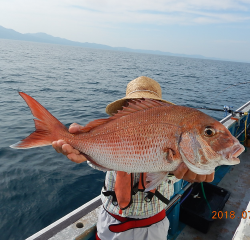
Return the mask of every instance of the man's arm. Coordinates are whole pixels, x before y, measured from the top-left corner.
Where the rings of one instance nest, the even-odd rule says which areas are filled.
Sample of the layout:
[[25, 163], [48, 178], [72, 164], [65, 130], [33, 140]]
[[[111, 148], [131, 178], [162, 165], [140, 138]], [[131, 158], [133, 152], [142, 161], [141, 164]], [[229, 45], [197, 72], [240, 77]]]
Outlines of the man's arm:
[[[212, 182], [214, 178], [214, 173], [213, 173], [209, 175], [199, 175], [195, 173], [188, 169], [185, 163], [181, 163], [179, 167], [174, 171], [172, 172], [176, 178], [185, 180], [189, 182]], [[75, 149], [70, 145], [68, 144], [63, 140], [57, 140], [59, 141], [54, 141], [52, 144], [53, 148], [59, 153], [61, 153], [67, 156], [69, 160], [70, 160], [76, 163], [81, 163], [88, 160], [77, 150]], [[74, 123], [69, 127], [69, 133], [74, 133], [81, 132], [80, 128], [82, 127], [81, 125]]]

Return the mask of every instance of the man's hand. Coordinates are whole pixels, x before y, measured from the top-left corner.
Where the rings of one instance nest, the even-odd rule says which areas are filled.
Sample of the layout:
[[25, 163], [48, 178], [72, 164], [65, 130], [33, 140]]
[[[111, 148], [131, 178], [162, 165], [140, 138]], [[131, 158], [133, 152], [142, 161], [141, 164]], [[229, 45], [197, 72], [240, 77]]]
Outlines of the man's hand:
[[[69, 160], [70, 160], [76, 163], [81, 163], [87, 160], [84, 155], [81, 154], [78, 150], [74, 149], [71, 145], [67, 144], [64, 140], [53, 141], [52, 144], [53, 148], [59, 153], [61, 153], [67, 156]], [[69, 132], [72, 133], [82, 132], [80, 130], [80, 129], [82, 126], [78, 124], [74, 123], [69, 127]]]
[[192, 183], [193, 182], [212, 182], [214, 178], [214, 172], [208, 175], [199, 175], [195, 173], [188, 169], [188, 168], [185, 163], [181, 163], [179, 167], [176, 170], [172, 172], [176, 178], [185, 180]]

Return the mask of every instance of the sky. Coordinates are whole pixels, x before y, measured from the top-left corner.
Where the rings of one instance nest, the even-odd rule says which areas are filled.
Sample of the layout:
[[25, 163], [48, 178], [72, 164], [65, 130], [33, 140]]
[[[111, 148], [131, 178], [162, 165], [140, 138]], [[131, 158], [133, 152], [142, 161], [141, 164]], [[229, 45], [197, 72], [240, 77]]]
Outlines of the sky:
[[0, 25], [6, 28], [9, 28], [21, 33], [32, 33], [43, 32], [58, 37], [80, 42], [88, 42], [108, 45], [114, 47], [126, 47], [136, 49], [157, 50], [174, 53], [185, 54], [196, 54], [205, 56], [238, 61], [250, 62], [250, 0], [130, 0], [120, 1], [114, 0], [0, 0]]

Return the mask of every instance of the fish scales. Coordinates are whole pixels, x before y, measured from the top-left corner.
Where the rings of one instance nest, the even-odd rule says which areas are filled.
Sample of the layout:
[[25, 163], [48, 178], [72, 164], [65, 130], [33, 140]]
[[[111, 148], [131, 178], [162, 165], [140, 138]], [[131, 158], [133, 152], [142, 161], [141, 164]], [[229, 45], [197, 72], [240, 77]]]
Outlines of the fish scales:
[[[80, 144], [78, 139], [69, 143], [74, 147], [92, 157], [97, 164], [104, 165], [109, 169], [126, 171], [127, 172], [137, 172], [141, 171], [148, 172], [173, 171], [180, 162], [180, 160], [170, 164], [166, 159], [167, 154], [164, 150], [164, 148], [178, 149], [177, 145], [179, 140], [180, 134], [181, 122], [186, 118], [183, 116], [190, 114], [195, 115], [192, 111], [188, 111], [181, 106], [161, 106], [159, 107], [129, 114], [113, 121], [95, 128], [88, 133], [78, 136], [86, 140]], [[172, 114], [172, 110], [176, 112], [176, 114]]]

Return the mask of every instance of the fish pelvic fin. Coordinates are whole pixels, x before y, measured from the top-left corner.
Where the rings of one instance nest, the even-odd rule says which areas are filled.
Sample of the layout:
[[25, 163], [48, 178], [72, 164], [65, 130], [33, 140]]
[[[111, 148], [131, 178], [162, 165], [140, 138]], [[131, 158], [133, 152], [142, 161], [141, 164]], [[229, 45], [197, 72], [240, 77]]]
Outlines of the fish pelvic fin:
[[163, 181], [167, 180], [168, 176], [168, 172], [149, 172], [151, 173], [147, 173], [146, 178], [146, 183], [147, 181], [145, 192], [152, 190], [158, 187]]
[[59, 132], [66, 131], [68, 132], [67, 128], [58, 120], [45, 108], [33, 98], [23, 92], [19, 92], [20, 96], [24, 99], [29, 107], [34, 117], [38, 119], [34, 119], [35, 127], [36, 130], [27, 137], [24, 139], [10, 146], [12, 148], [22, 149], [39, 147], [49, 145], [54, 141], [60, 139], [59, 134]]

